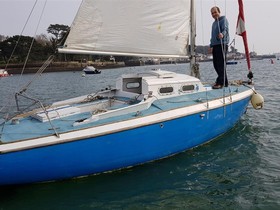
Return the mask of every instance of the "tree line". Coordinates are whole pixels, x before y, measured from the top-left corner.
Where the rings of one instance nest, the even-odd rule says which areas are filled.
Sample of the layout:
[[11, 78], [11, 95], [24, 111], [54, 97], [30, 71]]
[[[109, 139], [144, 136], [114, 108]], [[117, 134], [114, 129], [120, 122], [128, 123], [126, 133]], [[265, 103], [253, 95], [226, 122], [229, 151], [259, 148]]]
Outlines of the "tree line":
[[[63, 35], [65, 35], [69, 30], [69, 26], [56, 24], [55, 25], [51, 24], [46, 31], [53, 36], [49, 37], [45, 34], [37, 35], [36, 37], [24, 36], [17, 35], [10, 37], [6, 37], [0, 34], [0, 63], [5, 64], [9, 61], [11, 63], [20, 63], [24, 62], [29, 52], [28, 62], [37, 62], [46, 60], [50, 55], [54, 54], [58, 44], [62, 39]], [[30, 49], [31, 43], [32, 45], [32, 49]]]
[[[28, 62], [40, 62], [44, 61], [51, 55], [55, 54], [55, 61], [79, 61], [85, 58], [85, 55], [72, 55], [60, 54], [56, 53], [58, 47], [63, 45], [67, 36], [69, 32], [70, 27], [66, 25], [56, 24], [52, 24], [48, 27], [47, 32], [52, 36], [48, 36], [44, 34], [38, 35], [34, 37], [17, 35], [10, 37], [0, 35], [0, 64], [15, 63], [24, 63], [29, 52]], [[98, 59], [106, 61], [106, 60], [110, 60], [110, 56], [90, 56], [90, 60], [94, 60]], [[32, 43], [32, 50], [29, 49]], [[124, 58], [118, 58], [123, 59]], [[115, 60], [118, 61], [118, 59]]]
[[[60, 54], [56, 53], [57, 47], [63, 45], [68, 34], [70, 29], [70, 27], [66, 25], [56, 24], [51, 24], [47, 29], [47, 33], [52, 36], [48, 36], [44, 34], [38, 35], [36, 37], [24, 36], [16, 35], [11, 37], [7, 37], [3, 35], [0, 35], [0, 64], [15, 63], [23, 63], [29, 52], [28, 62], [40, 62], [44, 61], [51, 55], [55, 54], [55, 61], [80, 61], [84, 59], [93, 61], [98, 59], [102, 61], [109, 61], [111, 56], [103, 56], [93, 55], [89, 56], [81, 55]], [[196, 53], [204, 54], [204, 55], [208, 53], [208, 46], [197, 46]], [[123, 61], [130, 60], [131, 57], [119, 56], [115, 57], [115, 61]], [[32, 48], [30, 51], [31, 42], [32, 44]]]

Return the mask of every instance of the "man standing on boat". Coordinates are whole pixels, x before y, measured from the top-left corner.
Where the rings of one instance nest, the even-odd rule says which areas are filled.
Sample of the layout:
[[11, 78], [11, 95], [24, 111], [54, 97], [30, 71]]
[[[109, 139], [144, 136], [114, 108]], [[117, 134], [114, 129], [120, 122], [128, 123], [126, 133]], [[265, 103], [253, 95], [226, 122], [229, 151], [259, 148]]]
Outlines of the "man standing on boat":
[[213, 89], [218, 89], [223, 87], [224, 86], [228, 87], [228, 83], [226, 71], [226, 63], [225, 61], [228, 48], [229, 38], [229, 25], [228, 21], [225, 16], [221, 16], [219, 7], [216, 6], [211, 8], [211, 12], [212, 16], [215, 20], [212, 25], [212, 30], [210, 43], [210, 47], [212, 52], [213, 58], [213, 64], [216, 71], [218, 75], [215, 85], [214, 84]]

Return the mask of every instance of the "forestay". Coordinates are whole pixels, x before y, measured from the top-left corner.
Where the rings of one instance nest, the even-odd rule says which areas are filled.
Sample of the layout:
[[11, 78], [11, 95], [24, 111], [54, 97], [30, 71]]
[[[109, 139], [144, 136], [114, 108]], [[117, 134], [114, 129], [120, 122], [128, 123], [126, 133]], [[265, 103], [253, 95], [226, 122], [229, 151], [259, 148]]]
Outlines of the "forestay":
[[151, 57], [186, 57], [188, 42], [189, 44], [190, 10], [191, 0], [173, 0], [171, 1], [161, 0], [84, 0], [81, 5], [73, 23], [70, 32], [63, 48], [58, 50], [61, 53], [91, 54], [116, 55], [121, 55]]

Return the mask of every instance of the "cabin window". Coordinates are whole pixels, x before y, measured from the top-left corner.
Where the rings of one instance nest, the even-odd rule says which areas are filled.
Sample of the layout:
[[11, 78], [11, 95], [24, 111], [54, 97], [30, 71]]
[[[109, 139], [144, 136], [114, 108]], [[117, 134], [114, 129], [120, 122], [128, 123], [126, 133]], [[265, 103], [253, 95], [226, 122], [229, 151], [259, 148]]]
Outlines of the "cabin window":
[[129, 89], [139, 88], [140, 87], [140, 83], [138, 82], [131, 82], [133, 83], [128, 83], [126, 84], [126, 88]]
[[182, 90], [183, 92], [195, 90], [193, 89], [195, 88], [194, 85], [184, 85], [183, 87], [182, 85]]
[[159, 89], [159, 93], [162, 95], [170, 94], [173, 93], [173, 89], [174, 91], [173, 87], [162, 87]]
[[141, 94], [142, 92], [142, 78], [123, 78], [123, 88], [122, 86], [123, 91], [135, 93]]

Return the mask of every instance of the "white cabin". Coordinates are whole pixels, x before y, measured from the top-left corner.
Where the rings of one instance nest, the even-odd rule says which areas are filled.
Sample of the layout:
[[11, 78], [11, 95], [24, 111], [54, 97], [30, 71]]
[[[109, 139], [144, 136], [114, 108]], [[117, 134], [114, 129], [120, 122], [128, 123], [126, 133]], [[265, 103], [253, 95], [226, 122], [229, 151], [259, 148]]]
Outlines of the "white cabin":
[[117, 80], [116, 85], [116, 89], [127, 94], [128, 92], [141, 95], [145, 98], [152, 95], [159, 99], [174, 97], [179, 96], [184, 94], [188, 94], [196, 92], [202, 92], [206, 90], [206, 89], [203, 85], [200, 80], [194, 77], [183, 74], [173, 73], [175, 72], [164, 71], [159, 69], [145, 73], [129, 74], [123, 75]]

